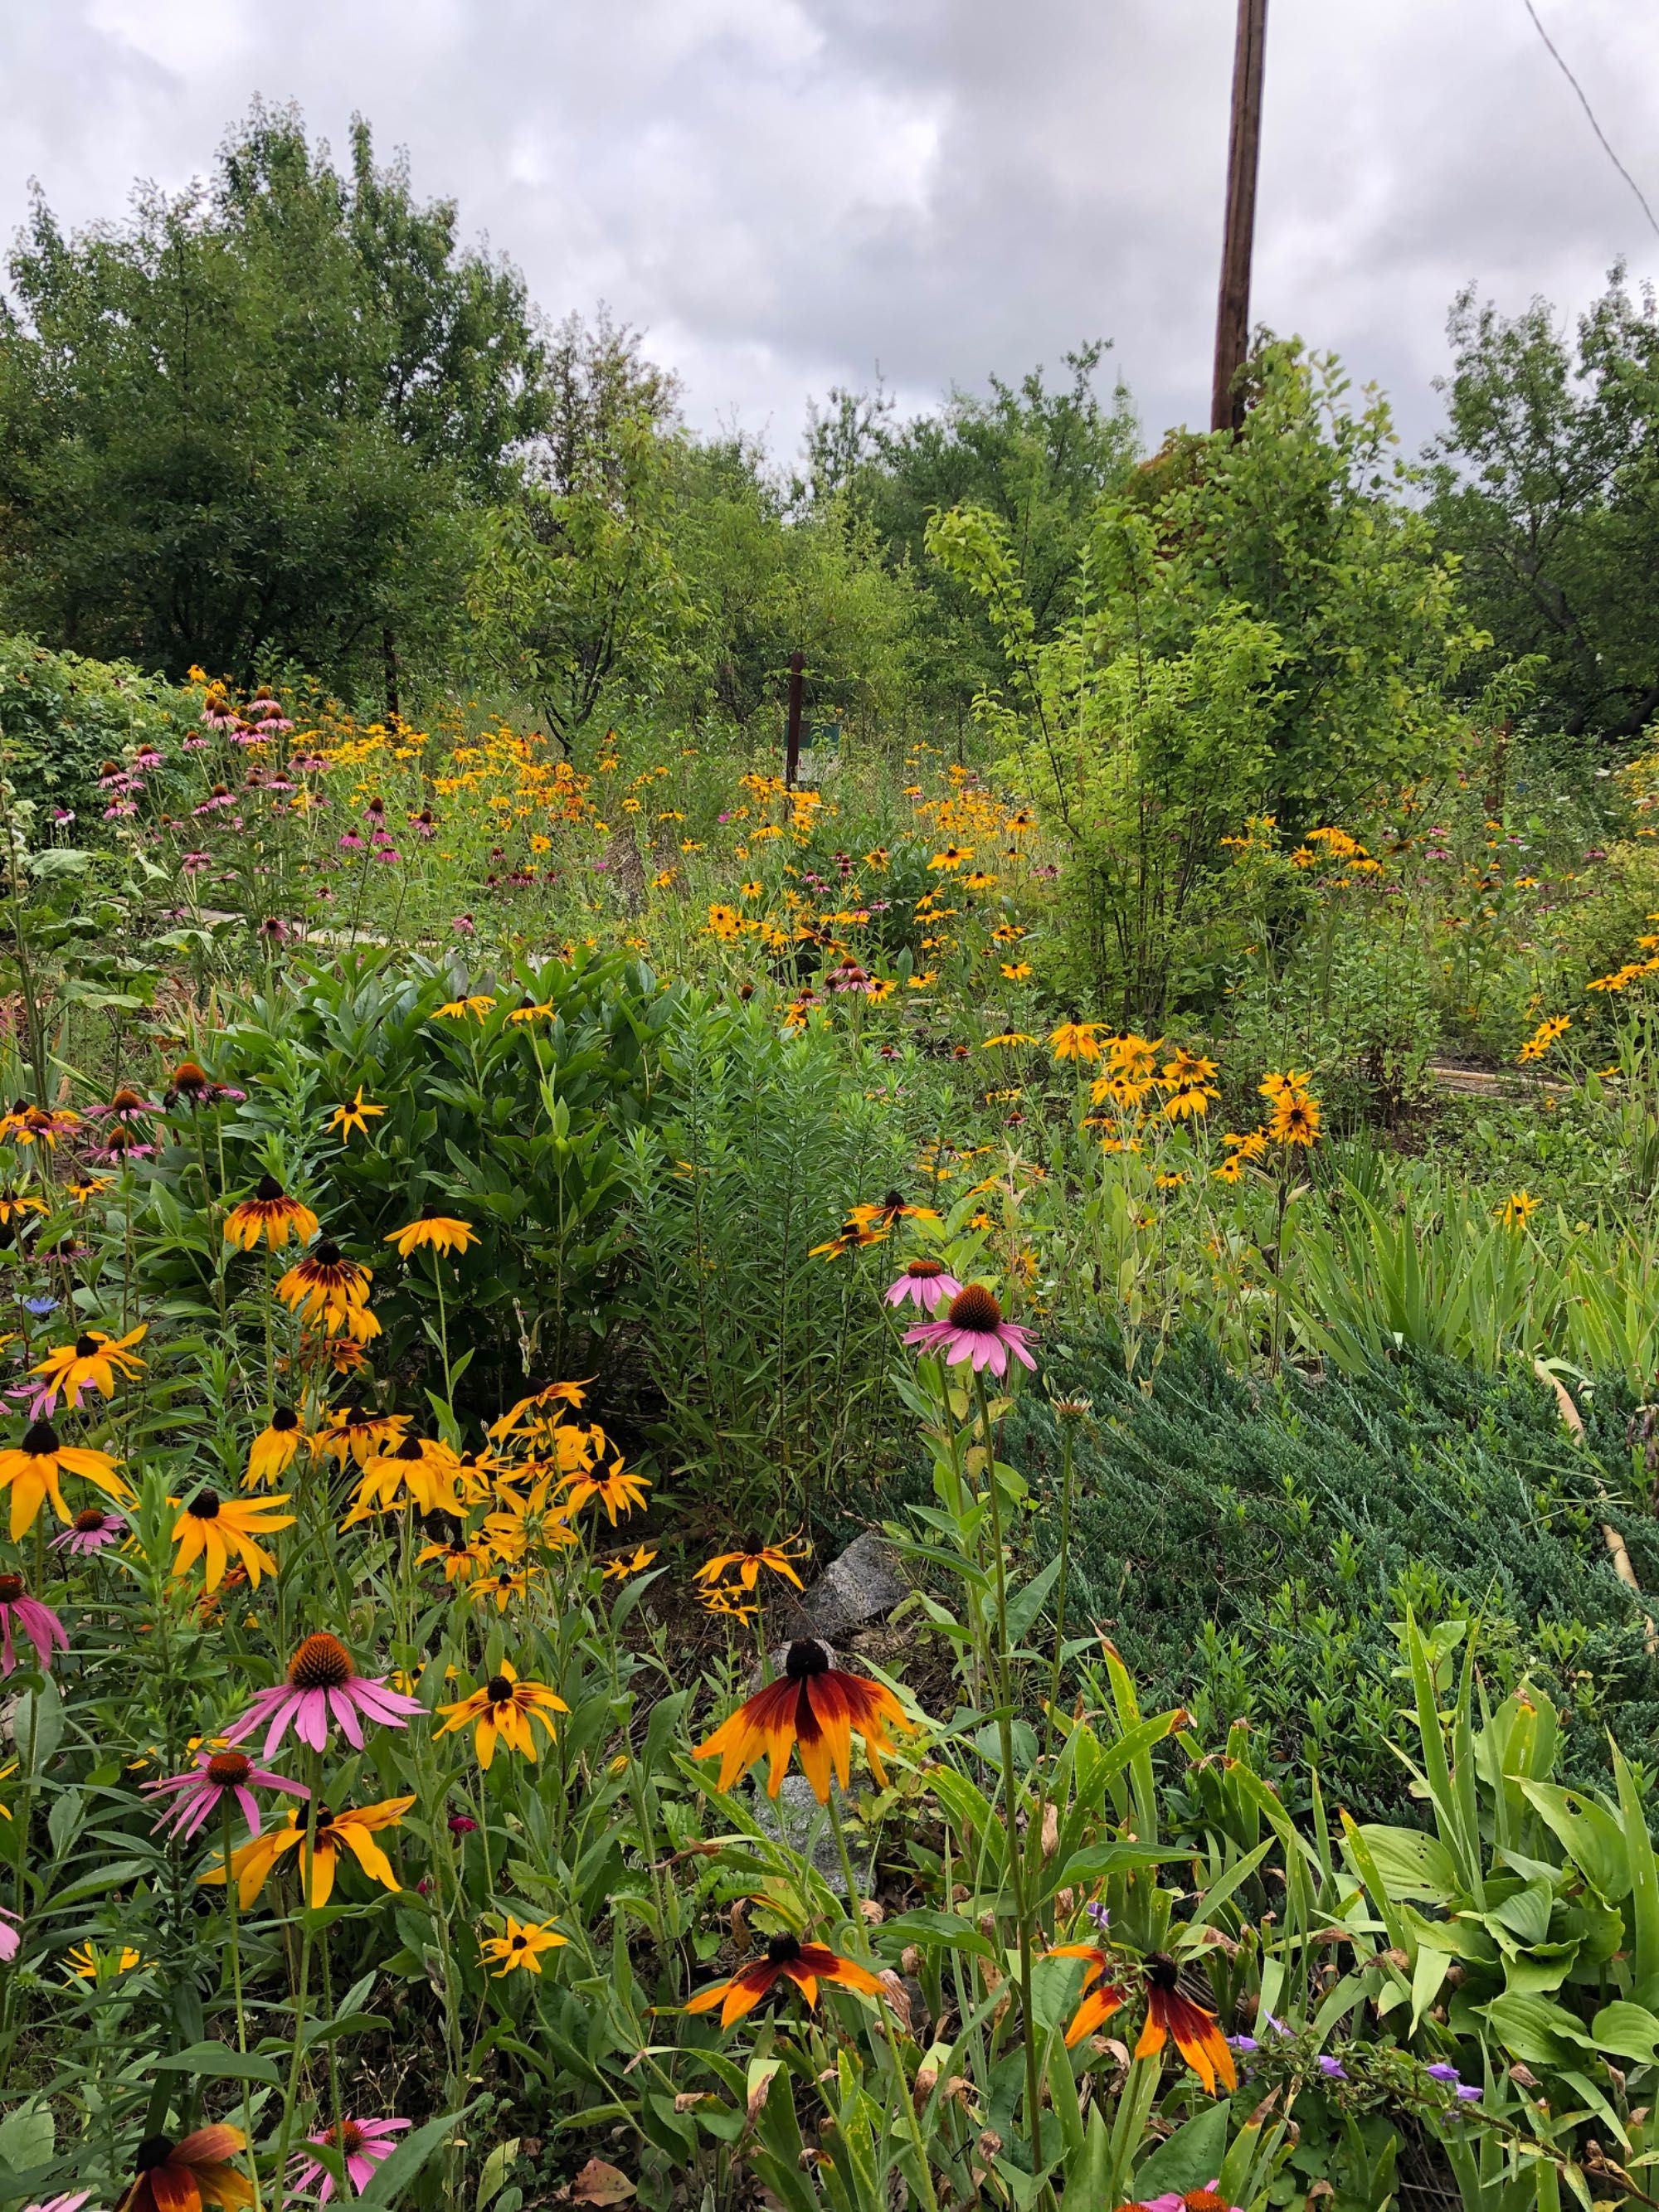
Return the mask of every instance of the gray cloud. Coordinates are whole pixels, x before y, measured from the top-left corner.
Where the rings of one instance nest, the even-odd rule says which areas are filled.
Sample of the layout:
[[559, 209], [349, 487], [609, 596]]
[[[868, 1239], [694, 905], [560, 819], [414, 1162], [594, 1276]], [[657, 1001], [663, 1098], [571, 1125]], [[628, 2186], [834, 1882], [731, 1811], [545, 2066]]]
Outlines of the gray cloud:
[[[550, 315], [605, 299], [683, 373], [689, 416], [703, 427], [732, 415], [793, 453], [808, 393], [882, 372], [908, 404], [1106, 336], [1150, 432], [1206, 416], [1231, 44], [1231, 0], [12, 0], [0, 19], [0, 225], [21, 221], [30, 174], [72, 224], [119, 214], [135, 176], [175, 188], [209, 171], [220, 135], [254, 95], [299, 101], [313, 127], [341, 145], [354, 108], [369, 115], [382, 149], [408, 145], [418, 189], [456, 196], [466, 226], [516, 258]], [[1340, 352], [1354, 375], [1383, 383], [1413, 440], [1432, 428], [1448, 301], [1471, 277], [1511, 309], [1540, 292], [1571, 310], [1591, 297], [1615, 256], [1659, 277], [1659, 246], [1515, 0], [1272, 0], [1255, 310], [1261, 319]], [[1540, 0], [1615, 145], [1659, 202], [1659, 16], [1620, 0]]]

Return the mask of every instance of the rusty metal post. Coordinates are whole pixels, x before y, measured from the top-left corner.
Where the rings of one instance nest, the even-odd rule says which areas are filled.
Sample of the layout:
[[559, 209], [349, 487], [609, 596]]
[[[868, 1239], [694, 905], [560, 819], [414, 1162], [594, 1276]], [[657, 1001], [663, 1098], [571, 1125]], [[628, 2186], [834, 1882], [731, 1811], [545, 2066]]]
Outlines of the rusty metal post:
[[786, 787], [793, 789], [798, 770], [801, 733], [803, 681], [805, 654], [799, 650], [791, 654], [788, 696], [786, 750]]
[[1211, 428], [1216, 430], [1242, 428], [1245, 410], [1243, 394], [1236, 389], [1237, 376], [1248, 353], [1251, 268], [1261, 132], [1267, 0], [1239, 0], [1236, 38], [1224, 243], [1218, 303]]

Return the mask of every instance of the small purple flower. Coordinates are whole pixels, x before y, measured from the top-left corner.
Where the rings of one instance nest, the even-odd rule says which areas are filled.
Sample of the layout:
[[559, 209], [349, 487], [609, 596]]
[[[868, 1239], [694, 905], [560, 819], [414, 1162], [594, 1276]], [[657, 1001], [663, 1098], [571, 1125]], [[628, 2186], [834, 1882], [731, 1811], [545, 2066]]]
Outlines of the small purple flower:
[[56, 1310], [60, 1301], [49, 1297], [32, 1297], [22, 1300], [24, 1310], [37, 1318], [45, 1318]]
[[1328, 2054], [1321, 2054], [1317, 2059], [1318, 2068], [1325, 2078], [1332, 2080], [1346, 2080], [1349, 2078], [1345, 2069], [1340, 2061]]
[[1429, 2078], [1445, 2083], [1457, 2083], [1461, 2081], [1461, 2077], [1455, 2067], [1445, 2062], [1437, 2062], [1428, 2066], [1425, 2069]]
[[1227, 2037], [1228, 2047], [1241, 2054], [1249, 2054], [1259, 2051], [1260, 2045], [1256, 2039], [1247, 2035]]
[[1477, 2102], [1484, 2093], [1479, 2086], [1461, 2082], [1456, 2086], [1456, 2095], [1459, 2102]]
[[1097, 1901], [1091, 1901], [1085, 1907], [1085, 1914], [1097, 1929], [1105, 1932], [1109, 1927], [1111, 1917], [1109, 1907]]

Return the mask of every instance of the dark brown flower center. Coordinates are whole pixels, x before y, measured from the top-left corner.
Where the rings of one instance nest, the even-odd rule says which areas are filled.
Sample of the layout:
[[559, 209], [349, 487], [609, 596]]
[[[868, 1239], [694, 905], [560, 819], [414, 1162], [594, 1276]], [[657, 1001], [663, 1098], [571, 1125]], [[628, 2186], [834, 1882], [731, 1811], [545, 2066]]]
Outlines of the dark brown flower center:
[[331, 1268], [338, 1265], [342, 1258], [340, 1248], [331, 1240], [323, 1239], [315, 1248], [307, 1266], [312, 1267]]
[[22, 1451], [32, 1456], [54, 1456], [60, 1449], [60, 1440], [52, 1423], [43, 1420], [35, 1423], [27, 1431], [22, 1441]]
[[946, 1272], [942, 1263], [927, 1257], [910, 1261], [907, 1265], [906, 1274], [912, 1279], [925, 1280], [937, 1279]]
[[420, 1462], [424, 1457], [424, 1449], [422, 1440], [417, 1437], [411, 1435], [404, 1438], [390, 1455], [402, 1462]]
[[76, 1358], [86, 1359], [90, 1358], [99, 1351], [100, 1341], [97, 1336], [83, 1332], [76, 1337], [74, 1348]]
[[1155, 1954], [1150, 1955], [1147, 1960], [1148, 1978], [1153, 1988], [1166, 1992], [1173, 1992], [1177, 1986], [1179, 1970], [1176, 1961], [1165, 1954]]
[[275, 1432], [284, 1434], [293, 1431], [299, 1426], [298, 1414], [289, 1407], [279, 1407], [272, 1414], [269, 1427]]
[[216, 1520], [221, 1511], [221, 1501], [216, 1492], [210, 1488], [204, 1488], [197, 1492], [188, 1504], [186, 1510], [191, 1517], [204, 1521]]
[[350, 1654], [340, 1640], [325, 1631], [307, 1635], [295, 1651], [287, 1673], [289, 1686], [302, 1690], [343, 1688], [351, 1679], [355, 1671]]
[[791, 1933], [785, 1933], [771, 1937], [768, 1943], [767, 1956], [769, 1963], [778, 1965], [787, 1963], [799, 1958], [801, 1947], [797, 1938]]
[[792, 1642], [786, 1656], [785, 1671], [789, 1680], [799, 1681], [830, 1670], [831, 1663], [830, 1652], [823, 1643], [813, 1638]]
[[510, 1702], [514, 1694], [514, 1685], [501, 1674], [490, 1677], [486, 1686], [487, 1697], [491, 1705]]
[[170, 2162], [175, 2146], [173, 2140], [158, 2133], [145, 2138], [140, 2144], [135, 2155], [135, 2171], [141, 2174], [153, 2172]]
[[16, 1574], [0, 1574], [0, 1605], [16, 1603], [24, 1595], [25, 1585], [23, 1577]]
[[267, 1204], [283, 1198], [285, 1194], [282, 1185], [270, 1174], [263, 1175], [256, 1187], [255, 1195], [258, 1200]]
[[246, 1784], [252, 1771], [252, 1761], [246, 1753], [237, 1751], [226, 1751], [213, 1755], [207, 1763], [205, 1771], [210, 1781], [216, 1785], [234, 1787]]
[[71, 1528], [78, 1534], [88, 1534], [101, 1530], [107, 1525], [107, 1517], [101, 1509], [87, 1509], [75, 1515]]
[[526, 1948], [527, 1944], [527, 1939], [523, 1934], [516, 1934], [510, 1939], [512, 1949], [518, 1950]]
[[948, 1309], [948, 1320], [951, 1327], [977, 1333], [990, 1333], [1000, 1327], [1003, 1318], [1001, 1310], [996, 1298], [984, 1284], [974, 1283], [966, 1286], [952, 1298]]

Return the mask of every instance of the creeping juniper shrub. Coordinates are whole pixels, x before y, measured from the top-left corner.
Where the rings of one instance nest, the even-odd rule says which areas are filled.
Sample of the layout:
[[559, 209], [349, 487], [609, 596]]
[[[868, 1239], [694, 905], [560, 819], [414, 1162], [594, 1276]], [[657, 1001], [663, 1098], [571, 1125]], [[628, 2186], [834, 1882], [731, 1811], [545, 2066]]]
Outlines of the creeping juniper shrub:
[[[1177, 1337], [1146, 1390], [1124, 1381], [1121, 1352], [1107, 1342], [1053, 1350], [1053, 1389], [1092, 1398], [1095, 1415], [1077, 1440], [1073, 1602], [1078, 1635], [1094, 1626], [1115, 1644], [1142, 1686], [1144, 1711], [1183, 1703], [1212, 1742], [1240, 1717], [1262, 1738], [1256, 1754], [1294, 1799], [1315, 1765], [1327, 1798], [1367, 1817], [1417, 1820], [1404, 1767], [1390, 1746], [1407, 1701], [1397, 1628], [1409, 1607], [1423, 1625], [1480, 1614], [1483, 1674], [1494, 1704], [1529, 1672], [1563, 1708], [1571, 1781], [1601, 1774], [1609, 1728], [1632, 1759], [1651, 1760], [1659, 1744], [1659, 1664], [1647, 1653], [1642, 1602], [1615, 1577], [1601, 1531], [1604, 1519], [1620, 1526], [1643, 1589], [1659, 1591], [1659, 1534], [1648, 1519], [1597, 1496], [1597, 1470], [1620, 1467], [1630, 1401], [1621, 1385], [1603, 1385], [1583, 1398], [1588, 1449], [1575, 1447], [1560, 1424], [1553, 1396], [1523, 1370], [1490, 1376], [1443, 1359], [1409, 1354], [1351, 1378], [1257, 1380], [1232, 1372], [1196, 1331]], [[1024, 1540], [1040, 1559], [1057, 1548], [1059, 1448], [1053, 1413], [1032, 1391], [1010, 1422], [1009, 1457], [1029, 1472], [1035, 1504]]]

